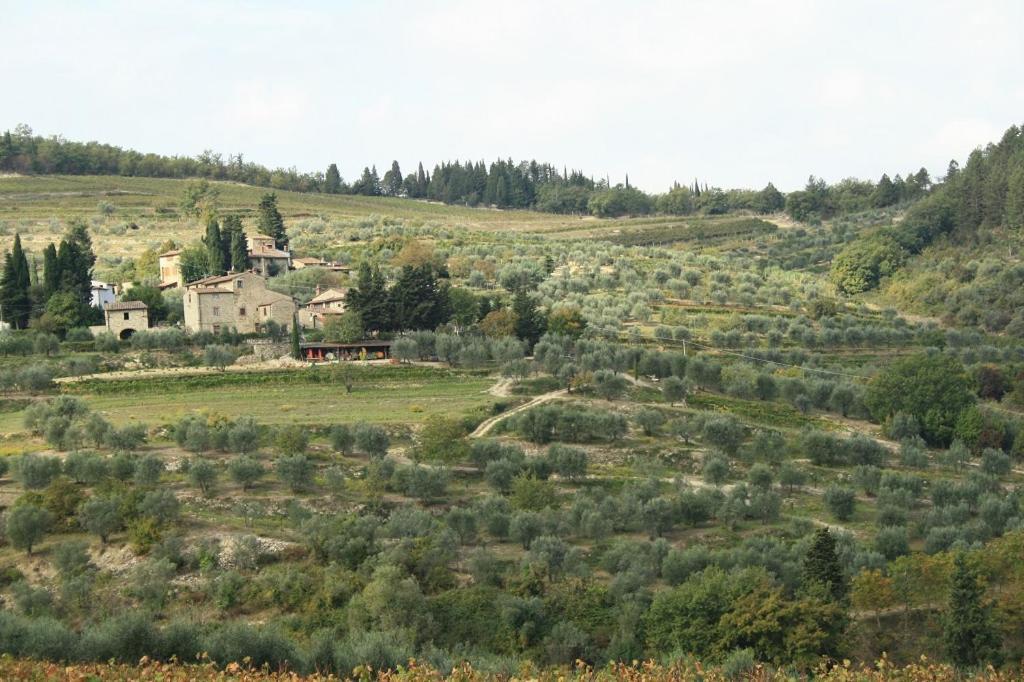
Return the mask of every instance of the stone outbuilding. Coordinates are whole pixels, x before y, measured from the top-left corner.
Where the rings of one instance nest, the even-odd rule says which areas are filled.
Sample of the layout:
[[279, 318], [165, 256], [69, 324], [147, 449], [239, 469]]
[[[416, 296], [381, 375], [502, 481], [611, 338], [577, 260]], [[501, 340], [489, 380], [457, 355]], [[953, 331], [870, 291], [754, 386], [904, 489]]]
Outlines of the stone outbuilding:
[[122, 301], [108, 304], [104, 306], [105, 330], [110, 332], [122, 340], [128, 339], [136, 333], [149, 328], [148, 307], [143, 301]]

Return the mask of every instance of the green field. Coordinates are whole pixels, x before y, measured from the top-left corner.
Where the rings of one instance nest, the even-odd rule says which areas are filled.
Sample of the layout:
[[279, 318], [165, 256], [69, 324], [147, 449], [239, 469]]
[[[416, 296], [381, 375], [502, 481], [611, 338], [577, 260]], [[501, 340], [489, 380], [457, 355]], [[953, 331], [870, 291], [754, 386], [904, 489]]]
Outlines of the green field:
[[[496, 399], [486, 391], [495, 381], [483, 376], [408, 368], [393, 369], [369, 368], [361, 372], [350, 394], [341, 384], [309, 382], [298, 372], [278, 372], [253, 375], [239, 374], [172, 379], [168, 378], [110, 382], [95, 381], [83, 386], [72, 386], [65, 388], [114, 424], [143, 423], [153, 426], [176, 421], [187, 414], [206, 413], [233, 418], [249, 414], [265, 424], [325, 425], [366, 421], [391, 424], [417, 424], [432, 415], [459, 416], [471, 412], [485, 412]], [[10, 433], [20, 431], [24, 411], [0, 413], [0, 432]], [[287, 374], [301, 375], [288, 381]]]

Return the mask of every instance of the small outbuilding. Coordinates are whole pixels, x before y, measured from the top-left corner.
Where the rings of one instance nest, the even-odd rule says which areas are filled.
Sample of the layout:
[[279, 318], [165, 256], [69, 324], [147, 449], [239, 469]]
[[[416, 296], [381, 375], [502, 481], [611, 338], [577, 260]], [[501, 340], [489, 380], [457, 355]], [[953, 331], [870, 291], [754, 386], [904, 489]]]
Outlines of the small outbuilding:
[[149, 329], [148, 307], [143, 301], [122, 301], [108, 304], [104, 306], [105, 324], [106, 331], [110, 332], [122, 340], [128, 339], [138, 331]]

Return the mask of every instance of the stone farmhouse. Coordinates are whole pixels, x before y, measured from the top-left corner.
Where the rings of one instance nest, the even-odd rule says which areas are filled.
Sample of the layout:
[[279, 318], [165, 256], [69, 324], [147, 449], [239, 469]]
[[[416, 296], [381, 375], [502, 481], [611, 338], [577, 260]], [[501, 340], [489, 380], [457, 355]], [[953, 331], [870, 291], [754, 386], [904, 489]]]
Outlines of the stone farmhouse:
[[291, 296], [269, 290], [263, 277], [253, 272], [245, 272], [204, 278], [186, 285], [183, 297], [185, 330], [190, 333], [201, 331], [218, 333], [223, 329], [233, 328], [241, 333], [262, 333], [269, 322], [274, 322], [286, 332], [292, 324], [297, 308]]
[[315, 297], [299, 310], [299, 318], [301, 325], [305, 328], [317, 329], [322, 328], [327, 317], [331, 315], [339, 315], [345, 311], [345, 297], [348, 289], [330, 288], [324, 291], [317, 287]]
[[[287, 272], [292, 264], [290, 253], [275, 248], [274, 238], [266, 235], [247, 236], [248, 259], [252, 270], [263, 277], [269, 277]], [[161, 289], [180, 287], [184, 285], [180, 264], [181, 250], [175, 249], [159, 254], [158, 259]]]
[[250, 266], [255, 272], [265, 277], [269, 277], [287, 272], [291, 264], [291, 256], [289, 252], [276, 249], [274, 238], [266, 235], [247, 236], [248, 255]]
[[136, 333], [149, 328], [148, 306], [140, 301], [111, 302], [104, 306], [105, 325], [91, 327], [90, 330], [94, 333], [110, 332], [122, 340], [128, 339]]

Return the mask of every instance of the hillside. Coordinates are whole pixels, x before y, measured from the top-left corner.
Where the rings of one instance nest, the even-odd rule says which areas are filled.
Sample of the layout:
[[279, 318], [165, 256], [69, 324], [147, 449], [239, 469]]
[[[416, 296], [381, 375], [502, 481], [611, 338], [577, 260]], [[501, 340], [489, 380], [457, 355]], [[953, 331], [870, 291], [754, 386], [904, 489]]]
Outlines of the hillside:
[[[955, 231], [930, 239], [880, 291], [848, 293], [834, 280], [836, 255], [868, 240], [911, 234], [943, 195], [940, 188], [921, 199], [796, 222], [782, 216], [739, 213], [602, 219], [446, 206], [407, 199], [278, 192], [278, 204], [292, 250], [344, 260], [357, 273], [350, 277], [311, 268], [271, 277], [269, 287], [307, 300], [319, 284], [351, 287], [345, 328], [306, 329], [305, 340], [391, 340], [393, 358], [310, 363], [288, 358], [257, 361], [249, 342], [290, 344], [280, 329], [245, 336], [228, 329], [188, 334], [168, 324], [120, 341], [51, 315], [51, 304], [81, 295], [71, 278], [28, 277], [27, 328], [0, 333], [0, 496], [4, 532], [0, 552], [0, 653], [71, 663], [208, 660], [345, 676], [366, 663], [383, 670], [417, 659], [446, 672], [468, 660], [482, 675], [649, 659], [685, 666], [698, 659], [729, 677], [813, 671], [833, 659], [911, 665], [924, 653], [965, 670], [1020, 661], [1024, 651], [1017, 615], [1024, 579], [1017, 560], [1024, 537], [1024, 349], [1014, 338], [955, 316], [932, 320], [942, 304], [896, 284], [920, 271], [916, 258], [969, 246]], [[167, 239], [188, 245], [235, 214], [252, 231], [264, 189], [219, 182], [205, 217], [181, 215], [181, 198], [196, 181], [86, 176], [0, 177], [0, 213], [6, 246], [18, 233], [32, 263], [50, 240], [92, 246], [100, 276], [153, 282], [153, 254]], [[994, 258], [1003, 241], [969, 244]], [[154, 292], [173, 320], [174, 293]], [[975, 281], [1002, 276], [984, 265]]]

